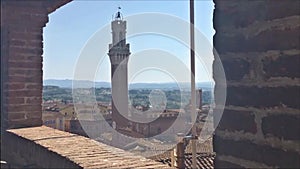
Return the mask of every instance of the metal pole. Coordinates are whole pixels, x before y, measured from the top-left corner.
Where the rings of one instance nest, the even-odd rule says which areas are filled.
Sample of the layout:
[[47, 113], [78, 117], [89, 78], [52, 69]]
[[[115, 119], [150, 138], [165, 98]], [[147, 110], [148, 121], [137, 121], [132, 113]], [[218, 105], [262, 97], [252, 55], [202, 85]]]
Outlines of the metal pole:
[[[195, 119], [196, 112], [195, 100], [196, 102], [195, 93], [195, 52], [195, 48], [194, 29], [194, 0], [190, 0], [190, 45], [191, 63], [191, 109], [192, 119]], [[195, 139], [192, 139], [192, 168], [195, 169], [196, 167], [196, 141]], [[196, 136], [196, 126], [194, 125], [193, 124], [192, 131], [193, 138]]]

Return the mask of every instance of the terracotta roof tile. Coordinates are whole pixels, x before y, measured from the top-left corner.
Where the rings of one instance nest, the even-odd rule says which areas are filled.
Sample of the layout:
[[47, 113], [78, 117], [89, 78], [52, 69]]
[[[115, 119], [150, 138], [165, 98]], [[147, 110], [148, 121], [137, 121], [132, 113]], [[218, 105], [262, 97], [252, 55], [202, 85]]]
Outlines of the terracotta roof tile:
[[[197, 168], [202, 169], [212, 169], [214, 168], [213, 161], [215, 157], [215, 154], [213, 153], [197, 153], [197, 157], [196, 155], [197, 161]], [[192, 168], [192, 155], [190, 154], [185, 154], [185, 163], [186, 169], [188, 169]], [[167, 165], [171, 166], [171, 159], [169, 158], [164, 158], [166, 159], [161, 159], [157, 161], [164, 163], [162, 164], [169, 164]]]

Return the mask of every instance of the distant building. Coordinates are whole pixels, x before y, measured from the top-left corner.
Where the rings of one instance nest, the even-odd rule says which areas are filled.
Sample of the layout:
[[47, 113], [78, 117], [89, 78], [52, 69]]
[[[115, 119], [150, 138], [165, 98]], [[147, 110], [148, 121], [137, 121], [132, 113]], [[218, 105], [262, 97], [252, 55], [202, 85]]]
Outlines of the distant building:
[[197, 109], [198, 107], [200, 111], [202, 108], [202, 89], [199, 89], [195, 91], [197, 92], [196, 95], [196, 103]]
[[[104, 120], [85, 120], [71, 119], [69, 120], [65, 120], [65, 131], [76, 134], [88, 137], [94, 137], [92, 138], [98, 137], [102, 134], [108, 131], [108, 124], [104, 122], [102, 121]], [[112, 123], [110, 121], [112, 120], [108, 119], [105, 119], [108, 123]]]
[[114, 20], [111, 22], [112, 34], [112, 44], [109, 44], [109, 50], [108, 54], [110, 59], [111, 65], [111, 73], [112, 95], [112, 112], [113, 126], [117, 128], [123, 128], [128, 125], [128, 121], [126, 117], [129, 114], [128, 107], [128, 60], [130, 53], [130, 48], [129, 44], [126, 44], [126, 21], [124, 21], [122, 15], [120, 11], [118, 11], [115, 16]]
[[64, 120], [65, 120], [63, 115], [59, 112], [48, 111], [44, 111], [43, 114], [42, 118], [43, 122], [43, 125], [53, 128], [54, 128], [62, 130], [64, 129]]

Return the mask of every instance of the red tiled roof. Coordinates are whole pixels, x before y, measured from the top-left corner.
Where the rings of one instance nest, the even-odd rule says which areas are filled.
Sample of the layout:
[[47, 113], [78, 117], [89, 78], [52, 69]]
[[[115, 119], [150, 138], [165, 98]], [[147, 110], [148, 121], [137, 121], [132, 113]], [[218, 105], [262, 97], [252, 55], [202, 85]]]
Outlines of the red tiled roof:
[[[213, 161], [215, 157], [215, 154], [213, 153], [197, 153], [196, 160], [197, 158], [197, 168], [202, 169], [212, 169], [214, 168]], [[185, 154], [185, 163], [186, 169], [188, 169], [192, 168], [192, 155], [190, 154]], [[168, 158], [159, 160], [158, 161], [163, 163], [164, 164], [168, 164], [171, 168], [171, 158]]]

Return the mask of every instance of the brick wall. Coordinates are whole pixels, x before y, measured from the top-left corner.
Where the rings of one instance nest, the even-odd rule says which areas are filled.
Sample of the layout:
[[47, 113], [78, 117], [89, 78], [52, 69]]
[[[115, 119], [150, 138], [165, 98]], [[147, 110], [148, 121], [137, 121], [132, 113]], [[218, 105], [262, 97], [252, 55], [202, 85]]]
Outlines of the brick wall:
[[41, 105], [42, 101], [42, 64], [43, 42], [43, 28], [48, 21], [48, 14], [68, 1], [9, 1], [3, 0], [1, 3], [1, 89], [1, 93], [3, 100], [1, 98], [1, 122], [3, 122], [0, 129], [34, 126], [38, 126], [42, 124], [42, 109]]
[[[214, 38], [214, 45], [224, 66], [227, 82], [227, 93], [225, 109], [221, 120], [216, 131], [214, 138], [214, 149], [217, 155], [215, 162], [215, 167], [251, 167], [255, 168], [260, 167], [300, 167], [300, 146], [299, 142], [300, 136], [300, 109], [299, 111], [300, 101], [299, 79], [300, 73], [300, 1], [289, 0], [283, 1], [247, 1], [233, 0], [227, 1], [215, 0], [214, 20], [214, 27], [216, 31]], [[221, 85], [217, 74], [215, 74], [216, 86]]]

